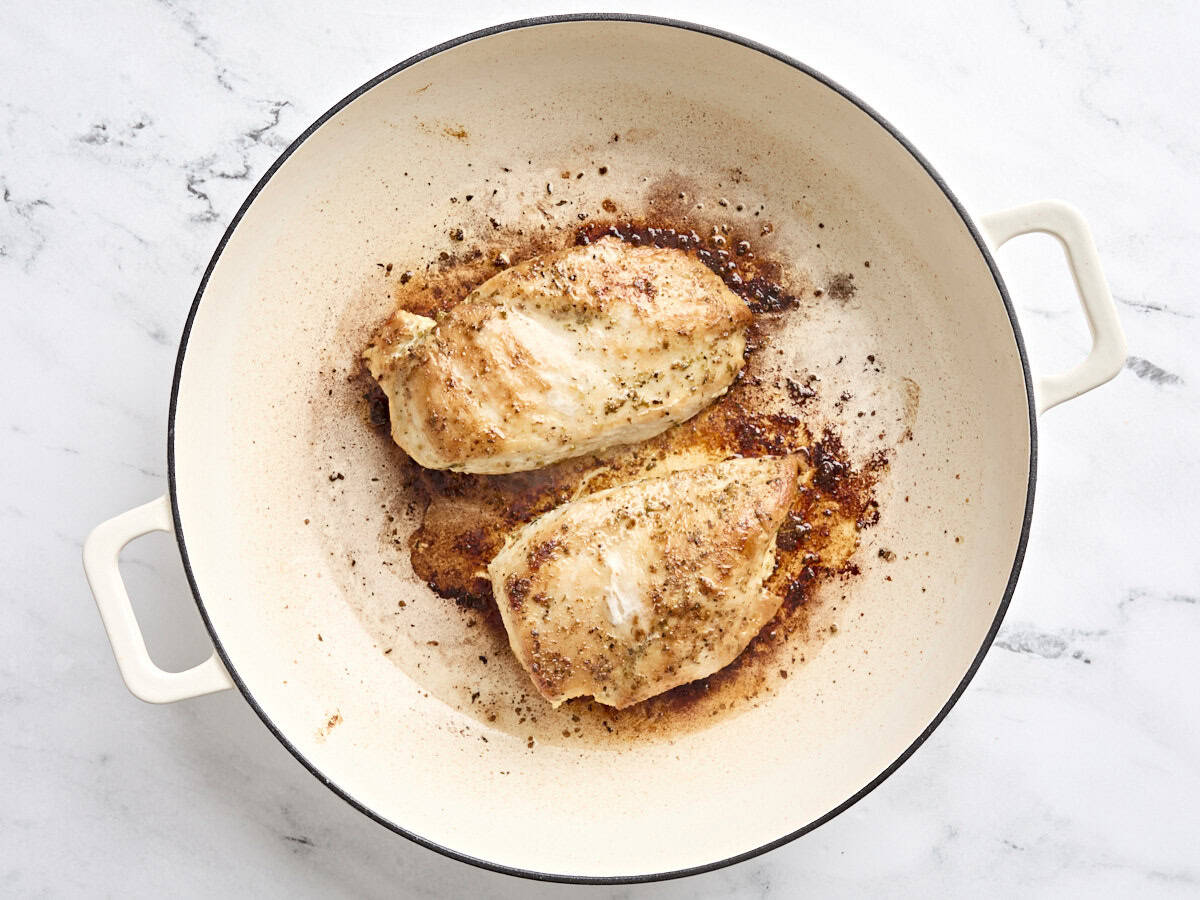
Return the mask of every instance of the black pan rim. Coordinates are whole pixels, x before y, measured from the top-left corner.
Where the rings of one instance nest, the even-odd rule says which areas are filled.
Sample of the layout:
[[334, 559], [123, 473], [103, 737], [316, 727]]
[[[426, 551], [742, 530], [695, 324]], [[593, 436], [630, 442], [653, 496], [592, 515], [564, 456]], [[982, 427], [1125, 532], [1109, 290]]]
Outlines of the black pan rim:
[[[663, 881], [711, 872], [762, 855], [816, 829], [862, 800], [908, 760], [948, 715], [975, 676], [993, 642], [1011, 602], [1028, 543], [1035, 493], [1037, 450], [1037, 427], [1033, 380], [1024, 341], [1007, 288], [980, 231], [953, 192], [924, 156], [887, 120], [850, 91], [805, 64], [764, 45], [726, 31], [673, 18], [613, 13], [578, 13], [527, 18], [491, 26], [436, 45], [393, 66], [354, 90], [317, 119], [283, 151], [252, 189], [223, 234], [205, 270], [187, 316], [177, 354], [171, 390], [167, 434], [168, 482], [174, 530], [185, 574], [201, 616], [215, 648], [235, 684], [267, 729], [312, 775], [351, 806], [379, 824], [421, 846], [455, 860], [497, 873], [546, 882], [611, 885]], [[212, 272], [244, 214], [281, 165], [325, 122], [367, 91], [404, 69], [435, 55], [479, 39], [514, 30], [560, 23], [617, 21], [681, 29], [734, 43], [768, 56], [811, 77], [858, 107], [891, 135], [918, 162], [950, 202], [974, 240], [991, 273], [1008, 315], [1023, 372], [1029, 413], [1030, 457], [1025, 509], [1012, 567], [1001, 602], [983, 643], [964, 676], [941, 710], [899, 757], [870, 782], [833, 809], [796, 830], [749, 851], [701, 865], [664, 872], [623, 876], [586, 876], [540, 872], [481, 859], [441, 845], [380, 816], [340, 788], [298, 750], [266, 714], [235, 669], [209, 617], [190, 562], [178, 509], [175, 461], [175, 423], [181, 377], [191, 329]]]

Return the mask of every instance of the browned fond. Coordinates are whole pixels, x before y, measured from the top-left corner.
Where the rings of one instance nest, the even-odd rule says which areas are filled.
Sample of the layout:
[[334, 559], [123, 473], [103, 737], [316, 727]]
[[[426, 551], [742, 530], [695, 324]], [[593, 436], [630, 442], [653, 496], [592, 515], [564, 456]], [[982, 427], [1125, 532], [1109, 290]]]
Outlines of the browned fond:
[[[858, 532], [879, 518], [873, 487], [887, 459], [881, 455], [855, 469], [835, 432], [806, 420], [806, 408], [821, 386], [801, 371], [783, 374], [771, 360], [773, 335], [786, 316], [803, 315], [804, 304], [827, 301], [798, 273], [786, 279], [783, 266], [756, 253], [752, 238], [737, 230], [687, 217], [682, 222], [660, 217], [651, 225], [645, 220], [589, 224], [565, 239], [579, 241], [603, 234], [661, 242], [693, 252], [708, 251], [705, 261], [717, 271], [725, 257], [712, 251], [732, 245], [739, 269], [718, 271], [754, 312], [746, 353], [747, 365], [728, 393], [700, 414], [647, 441], [556, 464], [540, 470], [502, 475], [481, 475], [425, 470], [396, 452], [397, 477], [405, 504], [414, 505], [419, 524], [406, 542], [413, 570], [435, 593], [454, 601], [480, 638], [480, 649], [508, 645], [493, 598], [486, 567], [513, 530], [568, 500], [642, 476], [734, 456], [798, 455], [801, 484], [777, 541], [777, 565], [765, 588], [779, 599], [779, 611], [735, 661], [717, 673], [618, 711], [588, 699], [571, 700], [556, 711], [529, 696], [488, 695], [485, 684], [470, 692], [470, 707], [492, 723], [517, 728], [561, 720], [563, 735], [619, 736], [693, 728], [768, 691], [828, 638], [831, 626], [814, 627], [812, 600], [821, 584], [858, 573], [850, 559], [858, 543]], [[495, 260], [503, 252], [505, 264], [555, 248], [552, 236], [498, 233], [495, 247], [470, 249], [388, 280], [397, 307], [421, 314], [449, 308], [497, 270]], [[378, 389], [368, 379], [361, 384], [369, 420], [387, 441], [387, 411]]]

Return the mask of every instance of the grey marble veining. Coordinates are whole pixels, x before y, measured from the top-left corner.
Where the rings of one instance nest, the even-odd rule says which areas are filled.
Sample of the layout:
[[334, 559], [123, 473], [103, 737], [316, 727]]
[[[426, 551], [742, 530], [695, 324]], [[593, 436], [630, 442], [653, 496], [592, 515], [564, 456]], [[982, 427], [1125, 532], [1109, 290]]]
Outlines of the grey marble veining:
[[[82, 538], [94, 523], [164, 491], [167, 399], [176, 343], [201, 271], [241, 200], [282, 149], [336, 99], [396, 61], [444, 39], [499, 21], [585, 6], [542, 2], [434, 4], [135, 1], [123, 4], [0, 4], [0, 329], [3, 580], [0, 759], [8, 787], [0, 818], [0, 891], [17, 896], [554, 896], [565, 890], [480, 872], [406, 843], [352, 810], [301, 769], [233, 692], [157, 709], [135, 701], [122, 686], [78, 563]], [[652, 897], [1083, 894], [1200, 895], [1200, 695], [1195, 647], [1200, 643], [1200, 381], [1196, 249], [1200, 244], [1199, 58], [1193, 46], [1200, 18], [1194, 5], [1040, 0], [866, 6], [821, 1], [803, 4], [656, 3], [652, 11], [724, 27], [784, 50], [836, 78], [885, 114], [925, 153], [971, 210], [979, 213], [1053, 195], [1077, 203], [1091, 222], [1130, 342], [1126, 370], [1109, 386], [1053, 411], [1042, 421], [1037, 509], [1023, 575], [1004, 628], [967, 694], [922, 750], [868, 798], [818, 831], [765, 857], [681, 883], [579, 891], [601, 897]], [[1054, 243], [1021, 238], [999, 254], [1037, 370], [1068, 367], [1087, 350], [1088, 336]], [[209, 652], [170, 540], [162, 535], [132, 544], [122, 564], [153, 652], [164, 665], [187, 666]]]

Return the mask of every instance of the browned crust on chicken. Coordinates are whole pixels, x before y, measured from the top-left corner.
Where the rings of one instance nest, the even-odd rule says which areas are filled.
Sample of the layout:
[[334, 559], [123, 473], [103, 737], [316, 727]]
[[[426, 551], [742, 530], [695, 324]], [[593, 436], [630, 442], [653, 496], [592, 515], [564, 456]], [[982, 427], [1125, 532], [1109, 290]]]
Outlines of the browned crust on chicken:
[[572, 697], [589, 695], [610, 706], [624, 707], [719, 670], [735, 658], [777, 610], [780, 601], [762, 588], [774, 567], [774, 541], [797, 491], [798, 460], [792, 456], [729, 460], [609, 489], [560, 506], [519, 531], [489, 566], [492, 587], [514, 651], [541, 694], [556, 705]]
[[647, 439], [696, 414], [725, 391], [743, 365], [745, 330], [752, 318], [749, 308], [705, 265], [679, 250], [632, 246], [612, 238], [531, 259], [494, 276], [436, 320], [401, 312], [383, 327], [363, 356], [390, 401], [393, 439], [424, 467], [490, 473], [527, 470], [620, 444]]

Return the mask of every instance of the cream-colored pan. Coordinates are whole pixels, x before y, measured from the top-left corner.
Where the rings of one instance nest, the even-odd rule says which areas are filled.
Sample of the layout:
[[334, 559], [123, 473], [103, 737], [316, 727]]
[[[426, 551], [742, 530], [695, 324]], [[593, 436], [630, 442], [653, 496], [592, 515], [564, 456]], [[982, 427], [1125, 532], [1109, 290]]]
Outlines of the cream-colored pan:
[[[1124, 342], [1086, 227], [1071, 208], [1052, 202], [971, 220], [924, 160], [879, 116], [822, 76], [764, 47], [684, 23], [601, 15], [520, 22], [453, 41], [408, 60], [354, 92], [297, 140], [262, 179], [231, 224], [201, 282], [179, 349], [168, 438], [170, 494], [100, 525], [86, 543], [85, 565], [126, 683], [142, 699], [161, 703], [236, 686], [280, 740], [331, 789], [390, 829], [460, 859], [519, 874], [570, 880], [644, 880], [710, 868], [769, 849], [825, 821], [867, 793], [915, 750], [963, 691], [999, 626], [1020, 568], [1033, 502], [1036, 415], [1113, 377], [1124, 358]], [[601, 729], [605, 716], [552, 710], [533, 693], [497, 634], [412, 574], [405, 540], [420, 512], [397, 473], [397, 453], [367, 424], [355, 356], [373, 324], [387, 313], [402, 273], [497, 251], [505, 239], [565, 243], [584, 216], [664, 213], [673, 201], [755, 231], [792, 283], [809, 286], [775, 345], [780, 366], [820, 377], [812, 425], [835, 428], [855, 460], [883, 451], [890, 461], [874, 488], [881, 518], [862, 533], [853, 573], [819, 585], [808, 629], [786, 650], [788, 676], [731, 692], [723, 709]], [[1032, 377], [1013, 312], [988, 248], [1026, 231], [1045, 231], [1062, 239], [1096, 341], [1089, 357], [1068, 375]], [[217, 653], [185, 673], [160, 672], [148, 656], [114, 562], [121, 545], [150, 530], [172, 531]], [[852, 274], [855, 290], [815, 292]]]

